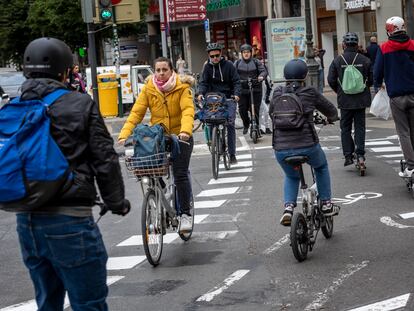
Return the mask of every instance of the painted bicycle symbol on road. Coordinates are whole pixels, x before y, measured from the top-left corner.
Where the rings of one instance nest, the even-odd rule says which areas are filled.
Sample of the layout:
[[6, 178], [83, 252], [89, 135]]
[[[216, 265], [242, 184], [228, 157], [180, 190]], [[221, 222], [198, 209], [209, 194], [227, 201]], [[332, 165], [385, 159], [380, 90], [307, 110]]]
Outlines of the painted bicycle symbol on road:
[[382, 197], [382, 193], [368, 192], [361, 192], [357, 193], [354, 193], [346, 195], [345, 198], [332, 198], [332, 202], [341, 204], [346, 205], [352, 204], [362, 200], [374, 199]]

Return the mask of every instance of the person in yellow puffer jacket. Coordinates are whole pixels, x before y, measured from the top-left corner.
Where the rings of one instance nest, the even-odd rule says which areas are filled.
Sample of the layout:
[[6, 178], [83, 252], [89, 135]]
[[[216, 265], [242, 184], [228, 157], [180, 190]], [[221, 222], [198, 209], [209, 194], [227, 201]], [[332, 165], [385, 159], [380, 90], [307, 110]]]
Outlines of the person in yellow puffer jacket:
[[190, 87], [194, 80], [191, 76], [179, 76], [175, 73], [172, 63], [168, 58], [160, 57], [154, 61], [155, 74], [149, 77], [146, 83], [138, 97], [122, 129], [118, 138], [118, 143], [123, 144], [128, 137], [132, 134], [134, 129], [143, 119], [148, 108], [151, 114], [150, 124], [162, 124], [166, 129], [168, 134], [174, 134], [178, 136], [180, 140], [187, 141], [189, 144], [180, 144], [181, 153], [179, 157], [174, 160], [173, 165], [174, 180], [176, 185], [181, 207], [181, 218], [179, 230], [182, 232], [190, 231], [192, 227], [190, 211], [191, 199], [191, 184], [188, 173], [193, 144], [192, 131], [194, 119], [194, 112], [193, 96]]

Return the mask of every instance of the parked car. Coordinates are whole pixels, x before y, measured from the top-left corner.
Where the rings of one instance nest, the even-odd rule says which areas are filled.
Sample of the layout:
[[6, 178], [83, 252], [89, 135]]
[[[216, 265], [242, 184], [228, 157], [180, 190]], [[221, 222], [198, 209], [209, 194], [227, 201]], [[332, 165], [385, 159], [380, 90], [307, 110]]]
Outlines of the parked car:
[[11, 100], [15, 97], [19, 96], [21, 92], [21, 86], [26, 79], [21, 71], [13, 71], [12, 69], [6, 68], [8, 69], [1, 69], [0, 72], [0, 88], [2, 93], [8, 95]]

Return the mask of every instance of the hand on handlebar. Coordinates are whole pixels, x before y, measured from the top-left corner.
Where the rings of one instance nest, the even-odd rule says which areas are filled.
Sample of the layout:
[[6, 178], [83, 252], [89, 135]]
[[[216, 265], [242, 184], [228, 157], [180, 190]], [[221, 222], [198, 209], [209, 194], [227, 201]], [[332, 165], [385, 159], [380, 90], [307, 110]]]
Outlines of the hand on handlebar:
[[204, 97], [201, 93], [199, 96], [198, 94], [197, 100], [200, 102], [204, 100]]
[[190, 139], [190, 135], [184, 132], [181, 132], [178, 136], [178, 138], [182, 141], [186, 142]]
[[233, 96], [232, 96], [237, 103], [240, 99], [240, 97], [236, 95], [235, 95]]

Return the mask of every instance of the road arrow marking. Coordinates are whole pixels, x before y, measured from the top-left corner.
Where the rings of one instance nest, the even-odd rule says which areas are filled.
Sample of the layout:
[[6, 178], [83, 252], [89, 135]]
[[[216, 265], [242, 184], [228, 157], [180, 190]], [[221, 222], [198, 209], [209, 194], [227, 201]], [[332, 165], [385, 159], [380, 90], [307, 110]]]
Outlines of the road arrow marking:
[[411, 212], [407, 213], [399, 214], [400, 217], [404, 219], [407, 219], [414, 218], [414, 212]]
[[391, 227], [395, 227], [400, 229], [413, 228], [414, 226], [411, 226], [400, 224], [395, 221], [390, 217], [386, 216], [380, 218], [380, 221], [386, 225]]
[[389, 311], [396, 310], [402, 308], [404, 308], [407, 304], [408, 300], [410, 296], [410, 293], [403, 295], [392, 298], [379, 302], [353, 309], [347, 311], [374, 311], [378, 310], [383, 311]]

